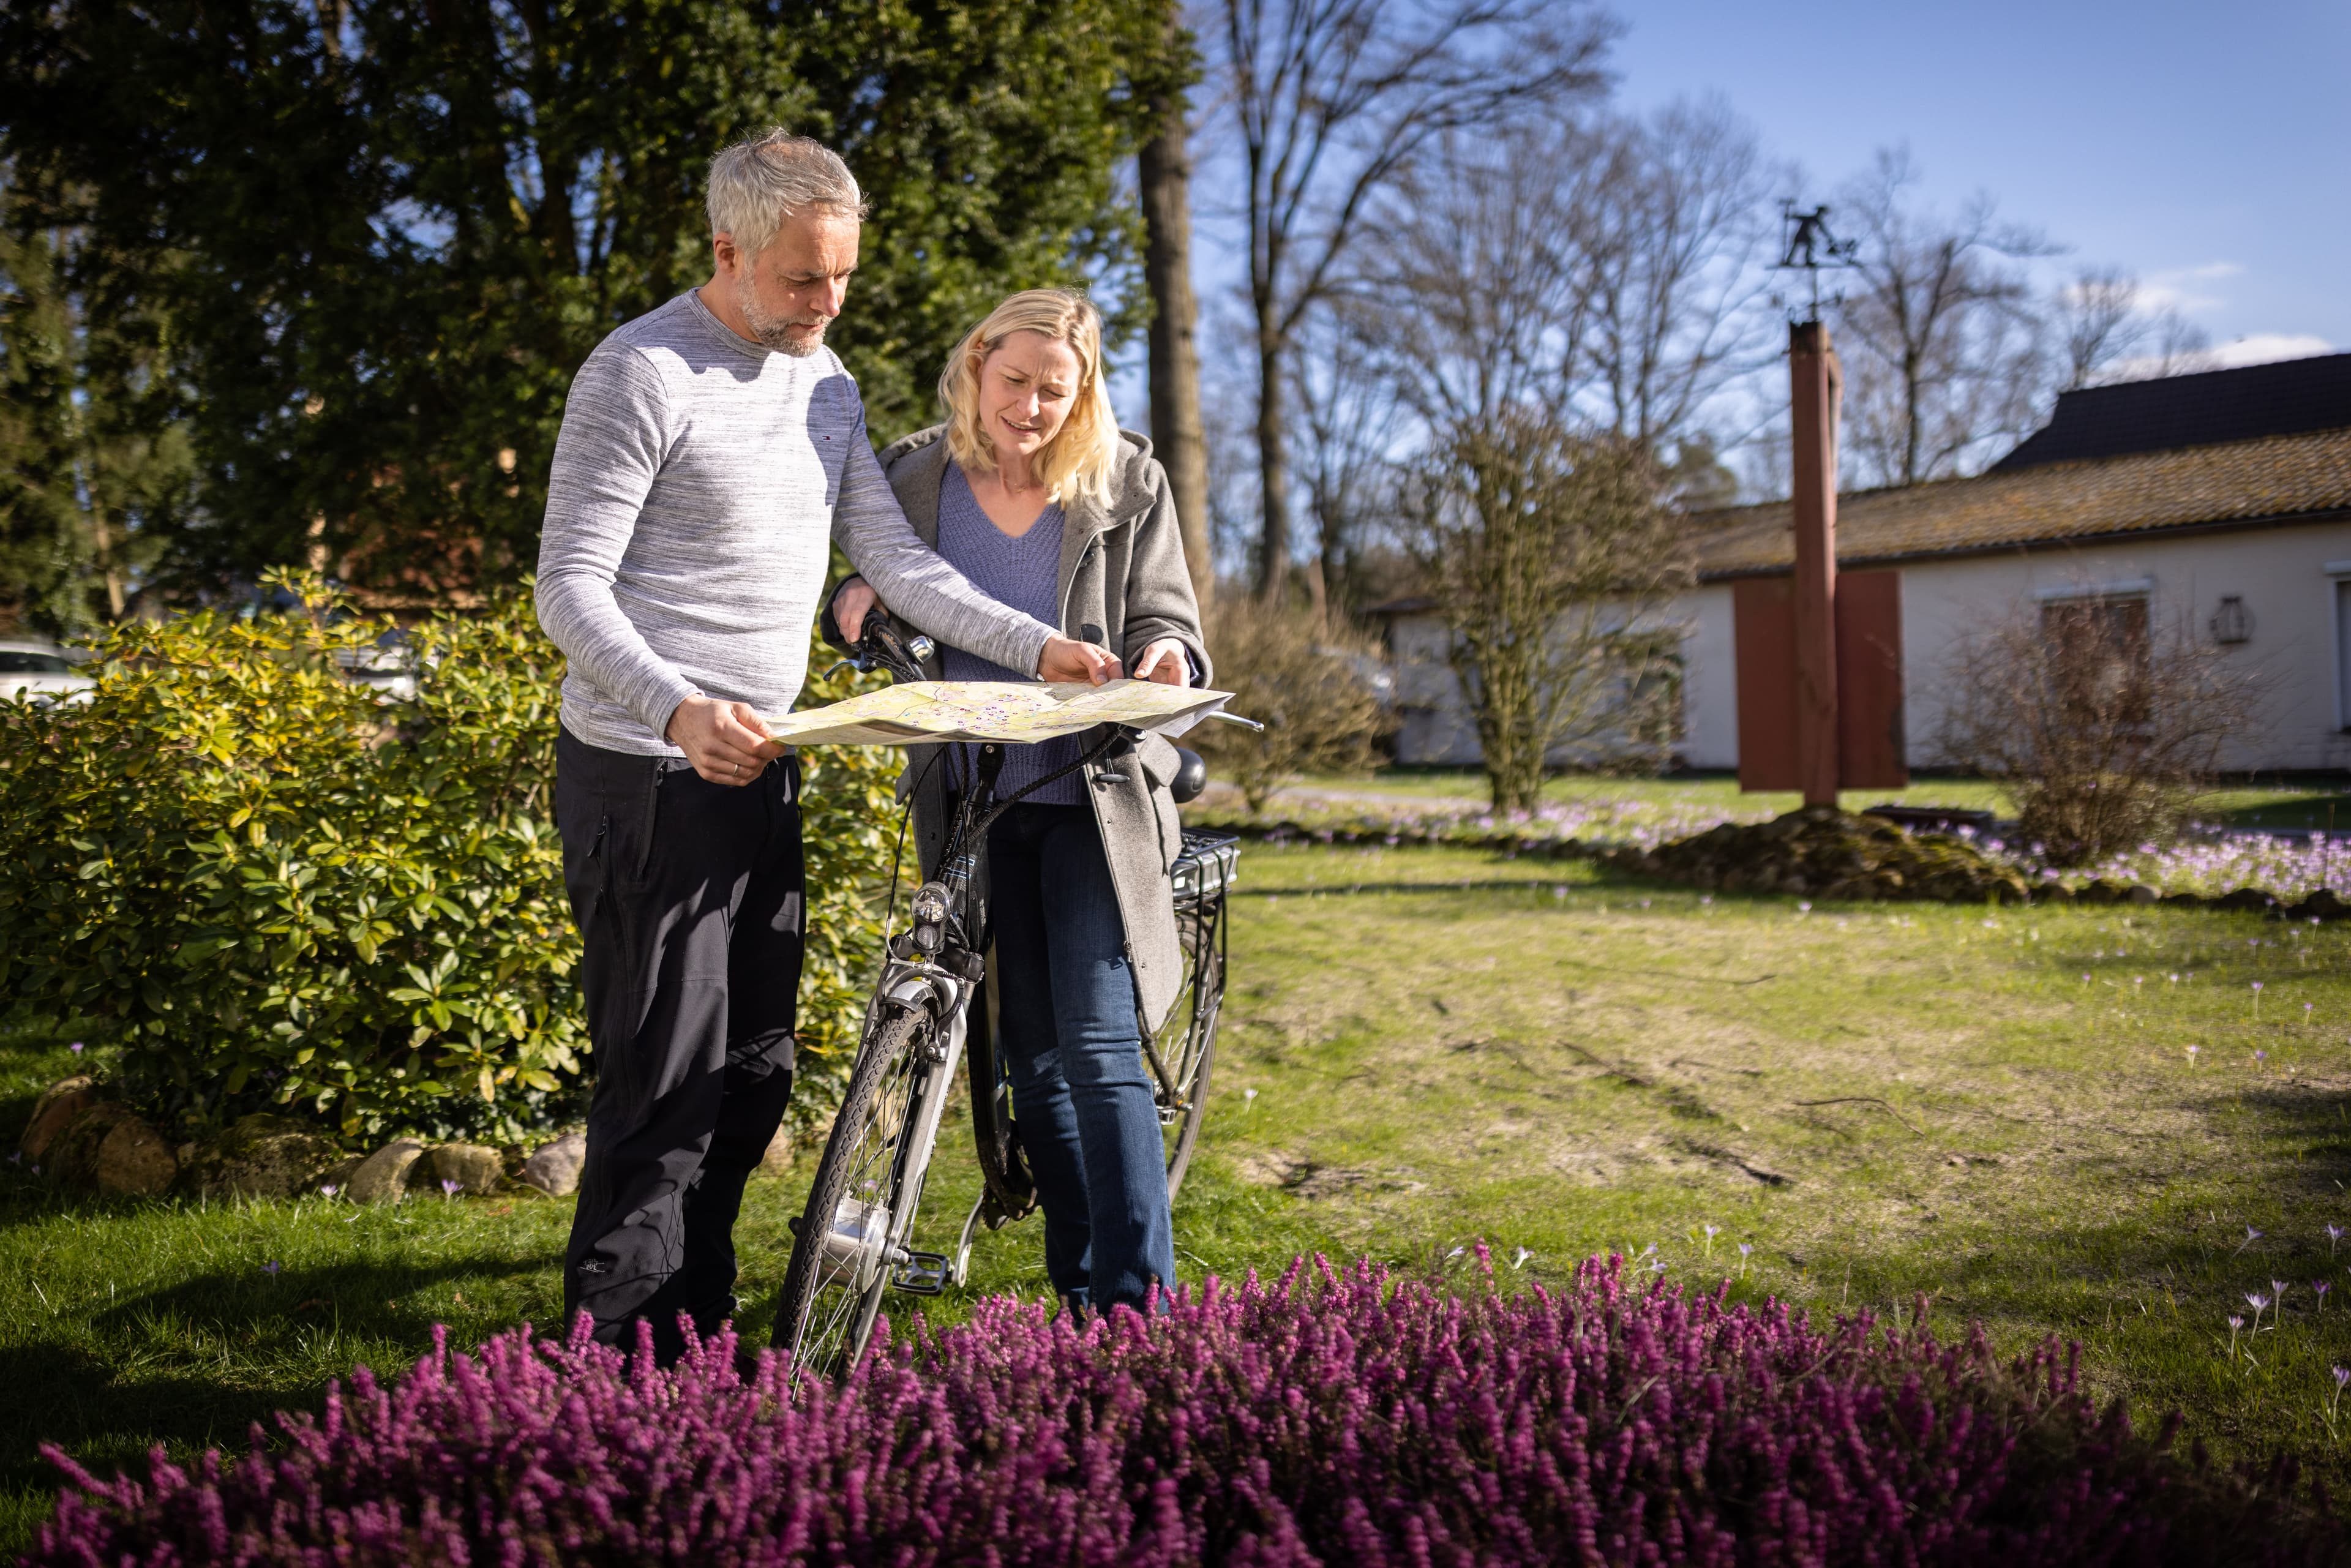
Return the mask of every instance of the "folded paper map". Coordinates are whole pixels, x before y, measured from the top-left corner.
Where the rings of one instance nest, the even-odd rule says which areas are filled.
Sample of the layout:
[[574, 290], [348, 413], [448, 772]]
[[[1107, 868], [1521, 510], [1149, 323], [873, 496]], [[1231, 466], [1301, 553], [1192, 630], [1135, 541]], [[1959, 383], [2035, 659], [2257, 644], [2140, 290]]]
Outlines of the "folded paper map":
[[1179, 735], [1228, 701], [1232, 694], [1122, 678], [1098, 686], [1081, 683], [933, 682], [893, 685], [831, 705], [767, 719], [769, 737], [797, 747], [825, 745], [896, 745], [944, 741], [1037, 742], [1112, 722], [1170, 736]]

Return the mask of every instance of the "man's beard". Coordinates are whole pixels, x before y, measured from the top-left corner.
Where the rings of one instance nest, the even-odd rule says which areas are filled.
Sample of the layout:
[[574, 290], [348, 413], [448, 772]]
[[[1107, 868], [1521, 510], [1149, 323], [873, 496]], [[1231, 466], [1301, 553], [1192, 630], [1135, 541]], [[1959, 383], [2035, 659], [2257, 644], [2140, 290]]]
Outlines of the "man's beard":
[[823, 345], [826, 319], [821, 316], [768, 315], [748, 288], [738, 292], [737, 306], [755, 338], [768, 349], [794, 357], [809, 357]]

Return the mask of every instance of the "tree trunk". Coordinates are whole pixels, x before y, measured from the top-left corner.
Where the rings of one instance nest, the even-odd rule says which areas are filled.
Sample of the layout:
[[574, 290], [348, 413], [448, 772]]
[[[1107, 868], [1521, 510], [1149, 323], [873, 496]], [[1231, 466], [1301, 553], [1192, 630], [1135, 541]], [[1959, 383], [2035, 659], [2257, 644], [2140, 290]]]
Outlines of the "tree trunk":
[[[1196, 341], [1196, 299], [1189, 272], [1191, 232], [1188, 190], [1191, 170], [1184, 95], [1177, 89], [1155, 106], [1157, 131], [1139, 151], [1138, 170], [1142, 209], [1145, 225], [1144, 276], [1154, 308], [1148, 337], [1149, 403], [1154, 444], [1168, 478], [1191, 580], [1203, 613], [1209, 609], [1215, 587], [1206, 448], [1199, 394], [1200, 368]], [[1171, 12], [1171, 26], [1180, 26], [1180, 16]]]
[[1330, 605], [1335, 605], [1343, 615], [1353, 608], [1348, 574], [1344, 518], [1342, 505], [1317, 500], [1312, 509], [1318, 531], [1319, 559], [1315, 565], [1318, 613], [1328, 614]]
[[1289, 490], [1290, 486], [1280, 342], [1262, 330], [1259, 337], [1260, 382], [1257, 425], [1259, 457], [1262, 520], [1258, 559], [1258, 591], [1268, 601], [1279, 601], [1286, 590], [1291, 536]]

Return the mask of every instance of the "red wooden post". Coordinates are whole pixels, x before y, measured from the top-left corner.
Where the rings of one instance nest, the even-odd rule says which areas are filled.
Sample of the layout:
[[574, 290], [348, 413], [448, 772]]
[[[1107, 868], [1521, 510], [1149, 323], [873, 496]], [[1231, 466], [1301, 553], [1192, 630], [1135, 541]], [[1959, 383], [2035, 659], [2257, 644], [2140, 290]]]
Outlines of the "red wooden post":
[[1806, 805], [1836, 805], [1839, 783], [1839, 736], [1834, 609], [1835, 591], [1834, 514], [1836, 493], [1836, 419], [1842, 376], [1824, 325], [1817, 320], [1792, 323], [1790, 337], [1793, 462], [1795, 731], [1799, 781]]

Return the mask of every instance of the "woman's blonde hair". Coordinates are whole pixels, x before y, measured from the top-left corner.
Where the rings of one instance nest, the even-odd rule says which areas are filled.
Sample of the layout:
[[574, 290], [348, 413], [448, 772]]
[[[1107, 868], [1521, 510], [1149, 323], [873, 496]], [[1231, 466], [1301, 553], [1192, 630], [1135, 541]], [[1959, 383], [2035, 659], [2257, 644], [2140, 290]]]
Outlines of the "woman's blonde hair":
[[1106, 504], [1121, 438], [1102, 372], [1101, 316], [1089, 300], [1069, 289], [1043, 288], [1022, 291], [1005, 299], [966, 336], [952, 353], [937, 384], [949, 451], [967, 472], [993, 470], [997, 465], [993, 444], [980, 422], [980, 369], [988, 356], [1014, 331], [1035, 331], [1068, 345], [1080, 363], [1080, 375], [1063, 426], [1036, 456], [1035, 468], [1054, 503], [1080, 496]]

